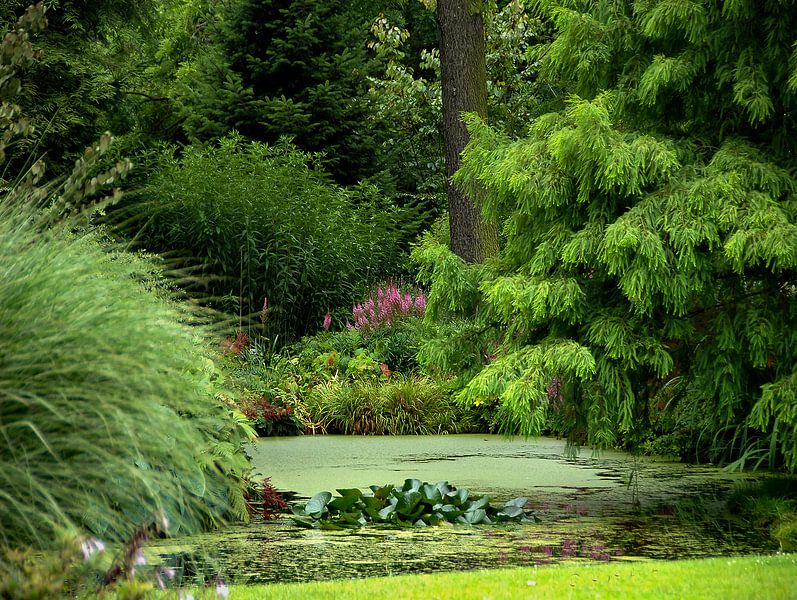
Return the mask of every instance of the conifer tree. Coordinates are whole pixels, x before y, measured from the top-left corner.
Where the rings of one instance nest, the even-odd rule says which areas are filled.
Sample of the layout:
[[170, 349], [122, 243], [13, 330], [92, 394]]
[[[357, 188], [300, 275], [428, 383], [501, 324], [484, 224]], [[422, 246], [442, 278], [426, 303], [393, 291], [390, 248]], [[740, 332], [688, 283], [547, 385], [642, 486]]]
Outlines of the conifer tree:
[[225, 134], [234, 128], [251, 139], [274, 142], [282, 136], [292, 137], [297, 146], [305, 150], [326, 153], [325, 166], [339, 182], [350, 184], [371, 176], [378, 170], [377, 149], [373, 132], [363, 125], [367, 115], [367, 77], [375, 65], [368, 55], [366, 45], [370, 21], [377, 14], [364, 9], [357, 0], [236, 0], [223, 4], [209, 41], [215, 49], [197, 64], [196, 81], [203, 93], [185, 99], [189, 137], [202, 140]]
[[[429, 242], [417, 254], [433, 284], [428, 315], [469, 305], [475, 330], [495, 332], [496, 349], [464, 390], [465, 399], [498, 398], [508, 428], [538, 433], [552, 405], [572, 416], [571, 431], [586, 430], [589, 443], [600, 447], [637, 438], [642, 430], [669, 415], [670, 429], [683, 443], [714, 451], [708, 458], [774, 459], [775, 451], [791, 470], [797, 467], [797, 48], [797, 2], [768, 0], [595, 0], [536, 1], [533, 9], [556, 24], [554, 41], [537, 49], [543, 77], [575, 91], [560, 111], [535, 118], [525, 139], [512, 139], [470, 116], [471, 139], [456, 180], [466, 189], [486, 188], [485, 213], [493, 218], [508, 214], [502, 225], [507, 244], [496, 261], [476, 272]], [[437, 341], [425, 348], [426, 359], [439, 364], [453, 363], [455, 346]]]

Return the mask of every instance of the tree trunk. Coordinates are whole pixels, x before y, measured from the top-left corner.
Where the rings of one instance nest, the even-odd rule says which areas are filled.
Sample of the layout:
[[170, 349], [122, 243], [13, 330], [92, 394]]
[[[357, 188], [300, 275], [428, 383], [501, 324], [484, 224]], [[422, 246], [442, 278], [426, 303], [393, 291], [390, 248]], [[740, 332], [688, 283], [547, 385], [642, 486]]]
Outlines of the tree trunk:
[[485, 120], [487, 116], [487, 84], [483, 20], [480, 12], [474, 8], [475, 0], [437, 0], [437, 18], [440, 34], [440, 48], [443, 103], [443, 132], [447, 181], [447, 191], [452, 251], [468, 262], [479, 262], [498, 251], [497, 227], [482, 220], [481, 211], [468, 196], [451, 181], [451, 176], [459, 169], [460, 156], [468, 141], [469, 135], [461, 117], [463, 112], [476, 112]]

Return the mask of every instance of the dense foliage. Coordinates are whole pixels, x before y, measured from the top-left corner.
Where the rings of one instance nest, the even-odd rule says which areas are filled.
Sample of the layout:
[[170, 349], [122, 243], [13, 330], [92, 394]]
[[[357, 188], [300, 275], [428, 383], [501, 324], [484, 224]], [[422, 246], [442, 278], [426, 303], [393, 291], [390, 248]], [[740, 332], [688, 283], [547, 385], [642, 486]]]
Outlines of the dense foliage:
[[312, 167], [313, 157], [285, 144], [273, 146], [247, 142], [235, 136], [222, 139], [217, 146], [209, 148], [188, 148], [180, 158], [167, 152], [129, 210], [135, 216], [139, 237], [151, 250], [174, 253], [204, 267], [201, 274], [190, 287], [233, 315], [256, 316], [254, 324], [261, 323], [267, 334], [283, 343], [318, 328], [324, 314], [331, 308], [348, 305], [374, 281], [401, 270], [402, 257], [399, 249], [401, 213], [368, 187], [342, 188], [329, 182], [323, 172]]
[[[156, 15], [160, 0], [131, 1], [127, 0], [104, 0], [93, 2], [82, 0], [57, 0], [45, 2], [47, 30], [34, 36], [39, 52], [38, 60], [28, 66], [24, 73], [25, 84], [16, 100], [37, 131], [13, 154], [12, 167], [20, 169], [30, 154], [46, 155], [50, 171], [62, 174], [70, 168], [73, 157], [105, 131], [110, 130], [119, 135], [128, 133], [142, 124], [138, 114], [143, 102], [151, 100], [146, 89], [141, 89], [142, 65], [156, 30]], [[32, 2], [28, 0], [9, 0], [0, 6], [0, 31], [3, 35]]]
[[[484, 190], [484, 211], [503, 222], [504, 247], [498, 259], [485, 266], [464, 266], [442, 248], [429, 242], [418, 254], [434, 284], [429, 300], [430, 316], [459, 308], [475, 318], [472, 327], [482, 333], [482, 367], [464, 390], [465, 399], [498, 398], [504, 410], [526, 433], [540, 432], [547, 409], [555, 397], [572, 416], [570, 431], [585, 432], [591, 445], [641, 441], [647, 427], [669, 417], [667, 433], [678, 438], [677, 448], [695, 448], [715, 459], [749, 457], [777, 448], [790, 469], [797, 467], [795, 272], [797, 265], [797, 180], [795, 176], [795, 76], [792, 44], [797, 15], [792, 2], [636, 2], [605, 0], [598, 2], [534, 2], [535, 9], [556, 24], [555, 40], [536, 50], [544, 76], [576, 90], [560, 111], [536, 117], [524, 139], [512, 139], [471, 117], [471, 140], [457, 181], [474, 192]], [[425, 353], [433, 363], [452, 363], [465, 349], [458, 345], [432, 342]], [[554, 395], [549, 387], [556, 378], [560, 383]]]
[[342, 0], [240, 0], [221, 5], [209, 39], [213, 59], [205, 52], [192, 76], [202, 93], [183, 94], [187, 131], [192, 138], [203, 140], [224, 135], [235, 129], [250, 138], [273, 143], [283, 136], [290, 136], [304, 151], [325, 152], [324, 164], [339, 182], [354, 184], [379, 170], [373, 131], [362, 126], [368, 110], [364, 95], [366, 76], [376, 65], [367, 54], [365, 41], [371, 16], [354, 2]]
[[4, 292], [0, 316], [0, 430], [4, 443], [0, 445], [2, 542], [47, 545], [55, 542], [54, 528], [80, 525], [107, 539], [126, 539], [135, 528], [158, 510], [164, 510], [174, 529], [195, 530], [229, 516], [246, 517], [240, 481], [248, 464], [237, 448], [243, 439], [230, 409], [214, 397], [212, 385], [203, 373], [203, 343], [186, 323], [189, 315], [144, 288], [152, 269], [146, 260], [104, 251], [93, 237], [75, 237], [62, 229], [40, 231], [40, 223], [29, 211], [0, 203], [0, 253], [4, 267], [0, 280]]
[[[71, 174], [59, 183], [42, 179], [46, 168], [41, 160], [31, 161], [26, 171], [10, 176], [0, 189], [0, 256], [2, 260], [0, 312], [0, 517], [3, 523], [0, 546], [54, 547], [60, 530], [91, 531], [107, 540], [127, 540], [154, 518], [163, 523], [161, 529], [194, 531], [230, 517], [247, 518], [243, 479], [249, 463], [240, 446], [252, 431], [222, 399], [205, 338], [190, 312], [175, 304], [158, 268], [147, 258], [109, 249], [103, 236], [87, 227], [92, 210], [101, 210], [118, 197], [118, 189], [100, 201], [94, 196], [118, 183], [130, 169], [129, 161], [120, 161], [108, 170], [97, 170], [98, 162], [109, 149], [112, 137], [105, 135], [75, 162]], [[0, 126], [3, 130], [0, 165], [10, 156], [6, 151], [31, 131], [30, 122], [13, 101], [20, 93], [19, 71], [34, 64], [39, 55], [29, 36], [46, 25], [43, 5], [30, 8], [0, 44]]]

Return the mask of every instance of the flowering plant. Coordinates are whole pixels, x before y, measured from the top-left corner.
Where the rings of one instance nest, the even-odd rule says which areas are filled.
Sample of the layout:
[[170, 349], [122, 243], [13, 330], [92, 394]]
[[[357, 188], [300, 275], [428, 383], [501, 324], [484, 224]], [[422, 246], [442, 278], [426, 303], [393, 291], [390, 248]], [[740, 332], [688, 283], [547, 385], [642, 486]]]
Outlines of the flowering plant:
[[386, 288], [378, 287], [375, 300], [372, 294], [366, 301], [354, 305], [353, 310], [354, 324], [347, 325], [361, 331], [373, 330], [381, 326], [390, 326], [398, 320], [413, 316], [423, 316], [426, 306], [426, 298], [422, 290], [416, 290], [415, 294], [408, 292], [402, 292], [394, 282], [390, 282]]

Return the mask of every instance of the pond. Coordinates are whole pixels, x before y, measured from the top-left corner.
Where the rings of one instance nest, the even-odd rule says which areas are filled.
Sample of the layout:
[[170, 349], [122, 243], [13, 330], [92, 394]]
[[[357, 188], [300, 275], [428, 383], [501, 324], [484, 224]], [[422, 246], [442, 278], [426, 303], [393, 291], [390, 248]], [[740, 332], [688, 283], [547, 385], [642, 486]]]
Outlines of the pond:
[[274, 486], [303, 500], [322, 490], [402, 483], [408, 477], [430, 482], [445, 480], [476, 493], [488, 494], [497, 501], [525, 495], [540, 523], [496, 526], [460, 526], [399, 530], [365, 527], [357, 531], [323, 531], [298, 528], [288, 519], [255, 522], [211, 534], [157, 542], [148, 550], [166, 561], [188, 554], [204, 555], [203, 569], [222, 572], [228, 580], [244, 583], [315, 580], [551, 563], [565, 561], [662, 559], [770, 552], [777, 549], [773, 542], [720, 517], [725, 495], [743, 476], [711, 467], [637, 458], [622, 452], [605, 452], [596, 457], [587, 449], [566, 454], [564, 441], [544, 438], [513, 439], [492, 435], [447, 435], [439, 436], [306, 436], [263, 439], [250, 449], [257, 475], [270, 476]]

